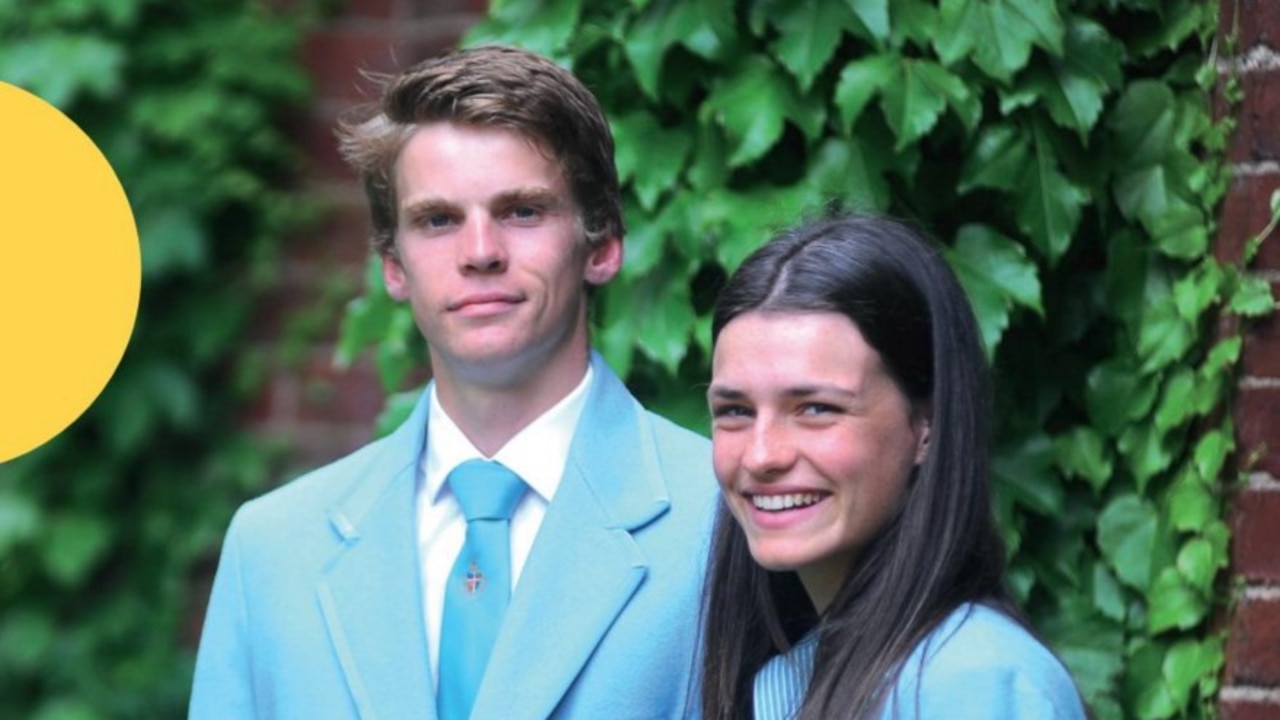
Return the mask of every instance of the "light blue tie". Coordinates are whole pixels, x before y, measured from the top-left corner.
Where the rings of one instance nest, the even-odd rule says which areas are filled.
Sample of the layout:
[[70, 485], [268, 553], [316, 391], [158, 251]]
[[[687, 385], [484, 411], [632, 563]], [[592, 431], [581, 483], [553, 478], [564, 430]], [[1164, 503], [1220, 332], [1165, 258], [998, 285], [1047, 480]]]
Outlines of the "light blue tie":
[[451, 471], [447, 480], [467, 519], [466, 538], [446, 585], [440, 645], [440, 668], [437, 706], [441, 720], [464, 720], [469, 717], [510, 596], [511, 584], [509, 518], [527, 486], [516, 474], [497, 462], [471, 459]]

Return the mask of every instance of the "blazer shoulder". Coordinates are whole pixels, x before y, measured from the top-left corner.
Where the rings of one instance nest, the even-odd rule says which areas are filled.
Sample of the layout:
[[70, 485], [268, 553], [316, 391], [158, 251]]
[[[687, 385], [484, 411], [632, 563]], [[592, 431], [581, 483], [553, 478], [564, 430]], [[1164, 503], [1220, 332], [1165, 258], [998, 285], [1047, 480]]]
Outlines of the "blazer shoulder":
[[980, 707], [984, 711], [971, 717], [994, 718], [1033, 716], [1051, 718], [1083, 718], [1083, 705], [1071, 675], [1054, 653], [1027, 629], [1000, 611], [984, 605], [966, 604], [956, 610], [925, 638], [904, 664], [895, 695], [899, 698], [918, 697], [925, 717], [931, 708], [941, 711], [948, 707]]

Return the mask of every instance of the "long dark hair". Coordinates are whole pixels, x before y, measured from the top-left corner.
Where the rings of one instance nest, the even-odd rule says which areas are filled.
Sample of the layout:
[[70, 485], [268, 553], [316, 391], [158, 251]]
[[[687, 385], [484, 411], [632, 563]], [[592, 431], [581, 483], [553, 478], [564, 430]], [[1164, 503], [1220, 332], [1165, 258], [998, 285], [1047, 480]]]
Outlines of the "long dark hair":
[[751, 311], [833, 311], [851, 318], [913, 406], [929, 408], [930, 432], [926, 455], [908, 485], [899, 513], [867, 547], [821, 618], [816, 615], [794, 572], [768, 572], [753, 561], [743, 532], [722, 503], [717, 520], [708, 579], [708, 603], [704, 609], [703, 716], [709, 720], [751, 717], [753, 676], [769, 657], [786, 650], [803, 634], [817, 627], [818, 645], [814, 674], [798, 717], [805, 719], [868, 717], [881, 706], [913, 647], [955, 608], [968, 601], [985, 602], [1017, 616], [1003, 583], [1005, 551], [993, 519], [988, 482], [989, 378], [978, 328], [965, 294], [945, 260], [920, 232], [903, 222], [875, 216], [843, 215], [811, 222], [779, 236], [756, 251], [736, 271], [720, 295], [713, 317], [713, 343], [728, 322]]

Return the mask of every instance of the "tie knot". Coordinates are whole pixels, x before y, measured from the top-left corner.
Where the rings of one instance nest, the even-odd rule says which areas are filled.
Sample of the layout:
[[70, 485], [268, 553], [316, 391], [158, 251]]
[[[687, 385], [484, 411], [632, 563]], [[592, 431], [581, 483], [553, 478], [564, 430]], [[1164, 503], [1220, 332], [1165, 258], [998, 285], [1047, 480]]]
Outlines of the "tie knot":
[[520, 477], [500, 463], [477, 459], [463, 462], [448, 475], [448, 482], [461, 507], [467, 521], [482, 519], [489, 520], [508, 520], [527, 486]]

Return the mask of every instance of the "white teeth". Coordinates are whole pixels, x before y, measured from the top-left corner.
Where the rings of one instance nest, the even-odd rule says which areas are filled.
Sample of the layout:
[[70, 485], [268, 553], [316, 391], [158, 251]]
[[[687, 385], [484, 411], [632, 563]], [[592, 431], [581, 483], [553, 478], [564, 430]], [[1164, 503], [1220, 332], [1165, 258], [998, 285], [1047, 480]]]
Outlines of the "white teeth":
[[773, 512], [803, 507], [815, 504], [821, 500], [822, 496], [817, 493], [791, 493], [778, 495], [751, 495], [750, 499], [753, 505], [759, 510]]

